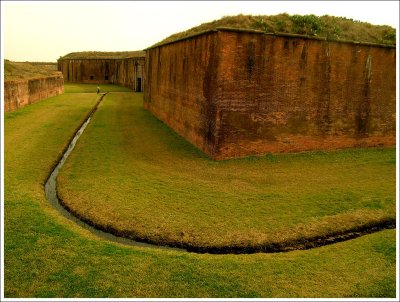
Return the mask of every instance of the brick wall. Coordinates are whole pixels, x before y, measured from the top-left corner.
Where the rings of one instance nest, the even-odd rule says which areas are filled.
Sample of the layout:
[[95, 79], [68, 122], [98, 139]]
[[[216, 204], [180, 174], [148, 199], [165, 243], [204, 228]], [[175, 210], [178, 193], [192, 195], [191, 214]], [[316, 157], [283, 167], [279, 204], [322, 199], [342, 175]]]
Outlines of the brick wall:
[[396, 69], [395, 48], [339, 42], [330, 42], [299, 37], [264, 35], [252, 33], [226, 31], [221, 33], [221, 58], [219, 68], [218, 113], [217, 158], [225, 158], [272, 152], [292, 152], [323, 149], [334, 149], [358, 146], [395, 145]]
[[215, 97], [215, 92], [217, 81], [217, 72], [219, 40], [217, 32], [212, 32], [191, 39], [187, 39], [178, 43], [171, 44], [151, 49], [146, 52], [146, 84], [144, 98], [144, 107], [148, 109], [157, 117], [190, 142], [208, 154], [213, 154], [215, 146], [215, 105], [217, 101]]
[[221, 159], [273, 152], [291, 152], [333, 149], [361, 146], [395, 145], [396, 105], [396, 53], [394, 47], [327, 41], [288, 35], [269, 35], [252, 32], [221, 29], [149, 49], [146, 58], [147, 84], [144, 97], [144, 107], [190, 142], [205, 152], [214, 159]]
[[[58, 70], [62, 72], [66, 82], [91, 83], [100, 83], [98, 84], [108, 83], [112, 81], [112, 76], [114, 73], [115, 66], [114, 65], [114, 60], [96, 59], [87, 60], [83, 59], [75, 59], [71, 60], [58, 60]], [[106, 80], [106, 76], [108, 77]]]
[[118, 84], [130, 88], [135, 91], [143, 91], [144, 84], [143, 80], [144, 68], [144, 58], [127, 58], [125, 59], [63, 59], [58, 61], [58, 70], [62, 72], [66, 82], [103, 84]]
[[22, 80], [12, 80], [4, 82], [4, 111], [9, 112], [44, 99], [64, 93], [64, 81], [62, 75], [48, 77]]
[[144, 64], [145, 58], [130, 58], [128, 59], [119, 59], [115, 60], [115, 66], [116, 81], [115, 83], [123, 86], [128, 87], [135, 91], [142, 92], [144, 85]]

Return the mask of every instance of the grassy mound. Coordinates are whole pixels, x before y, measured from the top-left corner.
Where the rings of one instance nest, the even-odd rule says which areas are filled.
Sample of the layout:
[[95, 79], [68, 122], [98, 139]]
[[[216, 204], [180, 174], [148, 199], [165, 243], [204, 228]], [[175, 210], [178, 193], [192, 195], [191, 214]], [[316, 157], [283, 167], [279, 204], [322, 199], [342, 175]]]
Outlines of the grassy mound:
[[143, 51], [126, 51], [112, 52], [90, 51], [84, 51], [82, 52], [73, 52], [59, 58], [60, 59], [115, 59], [124, 59], [128, 58], [145, 57], [145, 52]]
[[57, 63], [45, 62], [13, 62], [8, 60], [4, 60], [4, 80], [14, 80], [41, 77], [51, 76], [61, 74], [57, 70]]
[[[100, 239], [61, 216], [45, 199], [43, 185], [54, 162], [72, 134], [97, 100], [96, 94], [66, 93], [4, 115], [4, 166], [4, 287], [1, 294], [8, 298], [74, 298], [179, 297], [248, 297], [286, 297], [396, 297], [396, 230], [386, 230], [345, 242], [310, 250], [276, 254], [226, 255], [200, 255], [191, 253], [125, 246]], [[102, 186], [109, 187], [110, 195], [116, 191], [107, 180]]]
[[242, 29], [259, 30], [269, 33], [284, 33], [297, 34], [323, 38], [334, 40], [344, 40], [391, 45], [396, 45], [396, 33], [395, 29], [389, 26], [379, 26], [342, 17], [335, 17], [326, 15], [320, 17], [313, 15], [289, 15], [285, 13], [271, 16], [259, 16], [247, 15], [227, 16], [220, 19], [209, 22], [179, 33], [174, 34], [154, 45], [154, 46], [180, 39], [198, 33], [222, 27], [226, 27]]
[[142, 108], [142, 97], [137, 94], [109, 94], [105, 99], [59, 175], [59, 193], [61, 198], [74, 213], [92, 223], [125, 236], [160, 244], [166, 244], [203, 250], [238, 248], [247, 249], [257, 246], [283, 245], [290, 242], [311, 240], [395, 219], [395, 149], [357, 149], [326, 153], [321, 152], [279, 155], [215, 162], [209, 159]]

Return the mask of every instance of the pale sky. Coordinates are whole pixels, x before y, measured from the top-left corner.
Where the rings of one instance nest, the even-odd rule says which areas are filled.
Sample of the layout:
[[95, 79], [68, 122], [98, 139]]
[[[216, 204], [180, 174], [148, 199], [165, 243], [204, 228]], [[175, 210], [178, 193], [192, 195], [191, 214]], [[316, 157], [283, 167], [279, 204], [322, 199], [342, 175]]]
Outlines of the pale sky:
[[115, 51], [138, 50], [148, 47], [172, 34], [185, 30], [203, 23], [212, 21], [228, 15], [246, 14], [259, 15], [273, 15], [281, 13], [296, 14], [314, 14], [320, 16], [325, 14], [350, 18], [378, 25], [389, 25], [399, 30], [399, 1], [393, 1], [210, 1], [124, 1], [120, 2], [112, 1], [95, 1], [81, 2], [77, 1], [37, 2], [21, 2], [1, 1], [2, 57], [13, 61], [56, 61], [59, 57], [71, 52], [80, 51]]

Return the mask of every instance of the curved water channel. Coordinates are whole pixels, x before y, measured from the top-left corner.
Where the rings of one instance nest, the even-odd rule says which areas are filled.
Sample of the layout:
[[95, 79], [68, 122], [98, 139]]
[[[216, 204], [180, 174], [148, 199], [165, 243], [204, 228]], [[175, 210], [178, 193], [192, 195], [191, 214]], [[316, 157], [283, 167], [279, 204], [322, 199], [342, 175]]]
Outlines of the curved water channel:
[[250, 247], [240, 247], [236, 246], [226, 247], [216, 247], [207, 248], [187, 246], [180, 247], [166, 246], [156, 244], [140, 242], [124, 237], [115, 235], [101, 230], [87, 223], [75, 216], [63, 206], [57, 194], [57, 177], [66, 160], [74, 148], [79, 138], [89, 123], [98, 106], [101, 102], [107, 93], [104, 93], [101, 97], [72, 139], [64, 153], [45, 183], [45, 191], [46, 197], [52, 205], [57, 209], [60, 214], [99, 237], [110, 241], [126, 245], [162, 249], [190, 252], [222, 254], [246, 254], [260, 252], [268, 253], [285, 252], [296, 250], [303, 250], [348, 240], [385, 229], [396, 228], [396, 219], [376, 223], [376, 225], [362, 226], [357, 229], [347, 231], [347, 232], [329, 235], [325, 237], [305, 239], [293, 242], [287, 242], [283, 244], [276, 244], [272, 243], [265, 245]]
[[74, 136], [54, 169], [51, 173], [45, 184], [45, 191], [46, 197], [51, 204], [65, 217], [94, 234], [102, 238], [110, 241], [132, 246], [148, 247], [161, 249], [184, 250], [166, 246], [162, 246], [139, 242], [124, 237], [116, 236], [110, 233], [99, 230], [76, 217], [66, 209], [62, 205], [57, 193], [57, 177], [66, 160], [74, 148], [79, 138], [87, 126], [90, 122], [92, 116], [103, 99], [105, 97], [106, 93], [101, 96], [99, 102], [95, 106]]

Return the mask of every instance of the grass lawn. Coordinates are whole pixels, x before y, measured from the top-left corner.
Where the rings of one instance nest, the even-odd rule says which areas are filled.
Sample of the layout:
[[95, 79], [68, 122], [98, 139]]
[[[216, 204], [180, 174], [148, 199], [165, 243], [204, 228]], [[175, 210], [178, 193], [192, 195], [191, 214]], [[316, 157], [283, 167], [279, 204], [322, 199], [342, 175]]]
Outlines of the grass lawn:
[[[340, 243], [309, 250], [275, 254], [223, 255], [200, 254], [140, 247], [130, 247], [108, 242], [93, 235], [62, 216], [45, 199], [43, 185], [54, 162], [75, 130], [99, 97], [94, 93], [66, 93], [6, 114], [4, 122], [5, 129], [4, 222], [4, 296], [9, 298], [16, 297], [235, 297], [396, 297], [396, 234], [395, 230], [386, 230]], [[98, 143], [112, 134], [120, 140], [131, 141], [131, 132], [141, 128], [131, 127], [148, 119], [150, 129], [160, 131], [165, 135], [159, 137], [159, 141], [170, 146], [170, 152], [177, 152], [187, 163], [208, 162], [211, 170], [216, 169], [210, 161], [140, 109], [140, 96], [133, 93], [114, 93], [106, 96], [87, 132], [81, 138], [76, 155], [84, 151], [82, 147]], [[130, 112], [139, 112], [138, 120], [132, 122], [126, 133], [113, 132], [113, 127], [98, 123], [106, 115], [104, 110], [109, 110], [110, 121], [114, 120], [113, 115], [122, 114], [131, 106]], [[125, 171], [119, 162], [115, 167], [107, 160], [107, 154], [115, 159], [114, 151], [124, 156], [114, 140], [109, 140], [107, 146], [108, 152], [96, 152], [89, 161], [95, 160], [97, 155], [103, 155], [104, 167]], [[142, 153], [143, 167], [137, 167], [137, 172], [150, 166], [149, 159], [157, 169], [161, 160]], [[248, 165], [258, 161], [277, 164], [285, 158], [250, 159], [238, 161]], [[110, 197], [122, 193], [109, 185], [115, 181], [111, 178], [102, 185], [108, 189]], [[377, 159], [367, 152], [365, 159], [360, 165], [360, 169]], [[104, 129], [95, 141], [89, 139], [95, 129]], [[79, 156], [71, 159], [68, 170], [72, 169]], [[121, 188], [129, 188], [129, 181], [119, 183]], [[144, 140], [136, 143], [145, 145], [153, 142]], [[84, 175], [75, 174], [74, 183]], [[221, 164], [229, 166], [235, 163], [228, 161]], [[132, 103], [121, 107], [121, 102]], [[136, 190], [134, 195], [141, 195], [140, 190]], [[389, 157], [382, 151], [382, 158]], [[178, 142], [178, 147], [169, 144]], [[135, 152], [127, 148], [124, 152]], [[387, 160], [388, 167], [394, 165]]]
[[78, 215], [94, 223], [115, 229], [119, 233], [132, 238], [143, 238], [152, 242], [183, 246], [212, 248], [268, 245], [323, 236], [386, 220], [395, 220], [395, 177], [396, 171], [395, 148], [375, 149], [355, 149], [342, 151], [276, 155], [215, 162], [209, 159], [142, 108], [141, 94], [115, 93], [107, 96], [60, 173], [58, 192], [63, 202]]
[[100, 93], [109, 92], [128, 92], [132, 91], [132, 90], [126, 87], [119, 86], [110, 84], [82, 84], [67, 82], [65, 85], [65, 93], [96, 93], [97, 91], [97, 86], [101, 87], [100, 88]]

